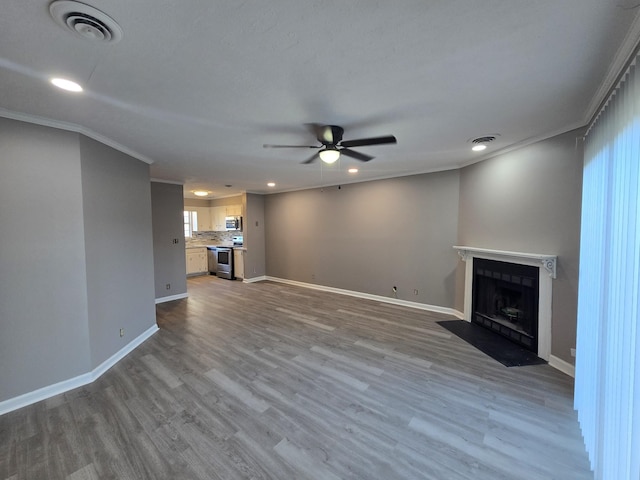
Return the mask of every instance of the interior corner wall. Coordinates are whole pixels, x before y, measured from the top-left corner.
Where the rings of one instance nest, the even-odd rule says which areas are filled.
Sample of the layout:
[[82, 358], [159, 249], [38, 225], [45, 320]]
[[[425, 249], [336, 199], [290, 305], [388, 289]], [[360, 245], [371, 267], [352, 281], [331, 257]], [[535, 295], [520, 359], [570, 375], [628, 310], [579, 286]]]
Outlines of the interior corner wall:
[[[92, 369], [98, 366], [146, 331], [155, 325], [155, 307], [153, 245], [149, 165], [84, 136], [80, 136], [80, 145], [86, 262], [87, 295], [89, 312], [88, 319]], [[124, 329], [124, 337], [119, 336], [120, 329]]]
[[265, 196], [247, 193], [244, 200], [245, 210], [243, 229], [244, 245], [246, 249], [244, 263], [244, 271], [245, 279], [249, 279], [263, 276], [266, 274], [265, 251]]
[[184, 224], [183, 213], [184, 209], [183, 186], [169, 183], [151, 182], [151, 201], [152, 213], [155, 298], [158, 299], [187, 293]]
[[[583, 153], [581, 140], [585, 129], [579, 129], [522, 148], [461, 169], [458, 244], [491, 249], [558, 255], [557, 278], [553, 280], [552, 323], [552, 355], [573, 364], [570, 349], [575, 347], [576, 330]], [[458, 274], [456, 301], [458, 308], [463, 303], [464, 285], [460, 286]]]
[[80, 160], [77, 134], [17, 121], [0, 118], [0, 320], [0, 402], [31, 392], [85, 373], [91, 370], [87, 320], [88, 316]]
[[270, 195], [265, 196], [265, 222], [266, 272], [269, 276], [394, 298], [392, 287], [397, 286], [397, 299], [448, 308], [454, 307], [455, 289], [455, 275], [458, 258], [452, 246], [456, 243], [459, 191], [459, 171], [451, 171], [403, 177]]

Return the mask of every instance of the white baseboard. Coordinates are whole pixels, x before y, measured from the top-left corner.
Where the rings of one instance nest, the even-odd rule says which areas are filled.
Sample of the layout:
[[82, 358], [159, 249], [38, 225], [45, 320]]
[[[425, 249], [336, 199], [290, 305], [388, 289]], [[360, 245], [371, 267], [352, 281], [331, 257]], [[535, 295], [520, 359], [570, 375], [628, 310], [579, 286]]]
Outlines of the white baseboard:
[[553, 367], [562, 372], [574, 378], [575, 378], [575, 366], [551, 354], [550, 356], [548, 364]]
[[92, 382], [98, 378], [119, 361], [159, 330], [158, 326], [155, 323], [154, 325], [138, 336], [109, 358], [103, 362], [91, 372]]
[[86, 373], [70, 379], [32, 391], [10, 399], [0, 402], [0, 416], [10, 412], [57, 395], [74, 389], [90, 383], [93, 381], [91, 373]]
[[169, 296], [157, 298], [155, 300], [155, 304], [158, 304], [170, 301], [186, 298], [188, 298], [188, 293], [185, 292], [185, 293]]
[[243, 283], [253, 283], [261, 281], [264, 281], [268, 279], [266, 276], [257, 276], [259, 277], [245, 278], [243, 279]]
[[75, 377], [52, 385], [47, 386], [25, 394], [0, 402], [0, 415], [5, 414], [18, 409], [85, 385], [91, 383], [97, 379], [120, 360], [136, 348], [157, 331], [158, 327], [155, 324], [152, 326], [90, 372]]
[[262, 279], [282, 283], [328, 292], [351, 296], [370, 300], [413, 308], [453, 316], [462, 319], [463, 317], [461, 313], [455, 309], [409, 301], [360, 292], [313, 284], [275, 277], [267, 276]]

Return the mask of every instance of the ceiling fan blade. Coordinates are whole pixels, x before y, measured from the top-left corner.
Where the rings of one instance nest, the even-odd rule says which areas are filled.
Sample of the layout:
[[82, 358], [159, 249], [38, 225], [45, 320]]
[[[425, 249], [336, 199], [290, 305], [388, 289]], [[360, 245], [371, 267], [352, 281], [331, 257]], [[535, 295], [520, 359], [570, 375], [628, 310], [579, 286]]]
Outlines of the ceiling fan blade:
[[317, 159], [319, 158], [319, 151], [312, 156], [306, 160], [300, 163], [303, 164], [309, 164], [313, 162]]
[[352, 147], [373, 145], [384, 144], [393, 144], [398, 143], [396, 139], [393, 135], [386, 136], [376, 137], [360, 139], [343, 141], [340, 145], [344, 147]]
[[371, 156], [345, 148], [343, 148], [339, 150], [341, 154], [354, 158], [361, 161], [366, 162], [374, 158], [375, 157]]
[[321, 146], [317, 146], [297, 145], [287, 145], [267, 144], [263, 144], [263, 148], [313, 148], [317, 149], [321, 148]]

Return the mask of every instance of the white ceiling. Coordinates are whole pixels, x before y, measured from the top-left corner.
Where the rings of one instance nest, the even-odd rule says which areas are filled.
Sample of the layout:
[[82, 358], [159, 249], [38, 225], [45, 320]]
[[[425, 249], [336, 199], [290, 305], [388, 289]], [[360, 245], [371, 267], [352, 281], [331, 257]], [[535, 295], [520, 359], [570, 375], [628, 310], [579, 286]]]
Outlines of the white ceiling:
[[[85, 0], [117, 21], [124, 33], [121, 42], [103, 45], [76, 36], [60, 27], [49, 15], [49, 0], [3, 0], [0, 9], [0, 115], [56, 125], [85, 133], [151, 163], [152, 178], [185, 183], [185, 197], [194, 189], [209, 189], [215, 198], [243, 191], [266, 193], [456, 168], [514, 147], [586, 124], [593, 112], [638, 38], [637, 0], [410, 0], [392, 1], [278, 0], [217, 1], [205, 0]], [[322, 164], [300, 165], [314, 151], [263, 149], [262, 144], [316, 144], [305, 125], [310, 122], [342, 125], [347, 139], [394, 134], [399, 144], [353, 148], [376, 157], [366, 164], [344, 157], [332, 167]], [[45, 81], [52, 75], [65, 76], [84, 84], [84, 94], [71, 94], [55, 89]], [[486, 134], [500, 134], [484, 154], [471, 153], [469, 140]], [[361, 169], [357, 175], [347, 174], [346, 169], [355, 165]], [[278, 183], [274, 190], [266, 186], [268, 180]]]

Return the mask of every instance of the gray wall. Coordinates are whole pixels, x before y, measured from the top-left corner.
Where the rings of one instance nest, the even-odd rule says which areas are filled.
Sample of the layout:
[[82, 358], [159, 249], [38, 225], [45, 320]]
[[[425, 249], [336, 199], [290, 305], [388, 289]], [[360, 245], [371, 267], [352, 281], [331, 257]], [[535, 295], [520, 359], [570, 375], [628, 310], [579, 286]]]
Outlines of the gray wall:
[[187, 198], [183, 199], [184, 206], [203, 207], [210, 207], [211, 205], [211, 200], [195, 199], [194, 199]]
[[[0, 118], [0, 220], [2, 227], [0, 231], [0, 402], [88, 373], [116, 353], [134, 338], [155, 325], [149, 166], [81, 135]], [[125, 328], [125, 338], [119, 338], [119, 328]]]
[[[582, 142], [575, 139], [582, 136], [583, 130], [576, 130], [470, 166], [461, 170], [458, 239], [459, 245], [536, 253], [558, 254], [557, 279], [553, 281], [552, 355], [574, 364], [569, 348], [575, 347], [576, 331], [582, 175]], [[464, 269], [462, 264], [459, 269], [456, 308], [462, 310], [464, 287], [459, 283]]]
[[[84, 223], [90, 339], [92, 368], [97, 366], [138, 336], [155, 324], [155, 303], [150, 182], [148, 165], [82, 135], [80, 141], [84, 211]], [[124, 337], [119, 336], [120, 327], [125, 329]]]
[[[187, 293], [185, 255], [185, 242], [183, 222], [183, 186], [179, 185], [156, 182], [151, 182], [151, 199], [152, 213], [155, 295], [155, 299], [176, 295]], [[174, 238], [178, 240], [177, 244], [173, 242]], [[170, 288], [165, 287], [169, 284]]]
[[243, 228], [244, 245], [246, 249], [244, 260], [245, 279], [260, 277], [266, 275], [265, 250], [265, 197], [261, 195], [251, 194], [246, 194], [244, 199], [245, 213]]
[[453, 307], [455, 298], [455, 276], [457, 256], [452, 247], [456, 242], [459, 192], [459, 171], [449, 171], [437, 173], [412, 176], [333, 187], [270, 195], [265, 198], [266, 275], [362, 292], [393, 297], [392, 286], [398, 286], [397, 298], [444, 307]]
[[90, 370], [90, 361], [87, 318], [88, 312], [86, 283], [80, 159], [77, 134], [0, 118], [0, 388], [1, 401], [80, 375]]

